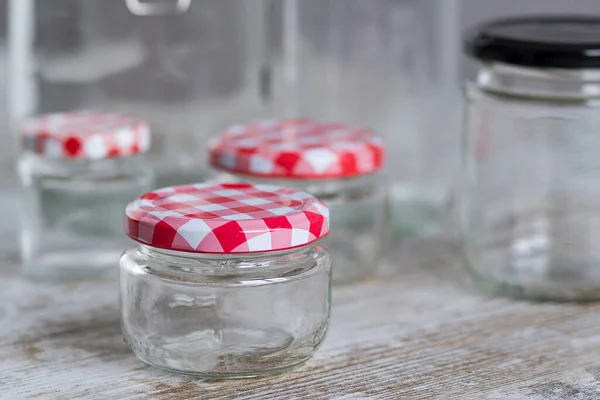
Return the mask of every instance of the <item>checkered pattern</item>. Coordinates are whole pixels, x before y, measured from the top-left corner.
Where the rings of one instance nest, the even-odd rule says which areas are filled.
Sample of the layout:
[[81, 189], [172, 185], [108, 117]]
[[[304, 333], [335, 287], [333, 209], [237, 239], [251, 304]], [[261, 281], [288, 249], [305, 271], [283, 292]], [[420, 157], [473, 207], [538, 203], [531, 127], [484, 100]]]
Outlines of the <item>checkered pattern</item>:
[[271, 185], [229, 184], [194, 184], [166, 188], [145, 194], [127, 206], [125, 214], [125, 233], [134, 240], [157, 248], [200, 253], [239, 253], [262, 252], [289, 249], [306, 245], [327, 235], [329, 228], [329, 210], [323, 203], [307, 193]]
[[262, 177], [279, 178], [314, 179], [349, 177], [374, 173], [382, 167], [385, 153], [383, 143], [371, 130], [353, 128], [340, 123], [324, 123], [307, 120], [289, 120], [277, 122], [259, 122], [230, 127], [210, 145], [210, 162], [213, 167], [233, 173]]
[[48, 158], [59, 159], [77, 159], [94, 160], [127, 156], [145, 152], [150, 148], [150, 130], [148, 124], [132, 116], [107, 113], [91, 112], [71, 112], [42, 115], [27, 121], [22, 125], [21, 132], [22, 144], [25, 149]]

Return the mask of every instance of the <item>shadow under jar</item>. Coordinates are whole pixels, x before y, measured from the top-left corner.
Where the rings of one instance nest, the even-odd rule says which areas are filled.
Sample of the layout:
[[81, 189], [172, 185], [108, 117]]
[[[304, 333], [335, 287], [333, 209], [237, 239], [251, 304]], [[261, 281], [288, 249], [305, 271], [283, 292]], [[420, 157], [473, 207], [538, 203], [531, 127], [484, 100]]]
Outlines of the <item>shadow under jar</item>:
[[153, 173], [143, 154], [150, 148], [150, 131], [146, 123], [131, 116], [91, 112], [73, 112], [42, 115], [25, 122], [20, 130], [23, 150], [18, 166], [22, 189], [21, 220], [21, 250], [25, 274], [31, 278], [45, 280], [68, 280], [117, 274], [115, 268], [123, 248], [129, 240], [122, 233], [122, 211], [129, 201], [150, 189], [153, 181]]
[[233, 184], [196, 184], [161, 189], [142, 196], [127, 207], [125, 229], [127, 235], [140, 243], [137, 247], [126, 252], [121, 259], [121, 279], [120, 288], [122, 329], [127, 342], [142, 361], [163, 369], [214, 379], [255, 377], [285, 371], [307, 361], [324, 340], [330, 321], [331, 263], [327, 252], [313, 243], [329, 232], [327, 207], [311, 195], [291, 189], [267, 185]]
[[542, 16], [501, 20], [482, 25], [468, 35], [465, 42], [466, 52], [481, 62], [477, 80], [467, 85], [468, 117], [465, 142], [464, 183], [462, 195], [462, 230], [468, 267], [482, 287], [500, 294], [538, 299], [587, 301], [600, 298], [600, 91], [600, 17], [552, 17]]
[[349, 283], [368, 277], [374, 273], [387, 238], [388, 199], [386, 189], [376, 173], [381, 169], [384, 161], [385, 150], [381, 139], [368, 129], [356, 128], [340, 123], [319, 122], [310, 120], [285, 120], [256, 122], [229, 127], [210, 145], [210, 162], [214, 168], [225, 173], [218, 177], [219, 181], [263, 183], [281, 185], [308, 192], [326, 203], [331, 213], [331, 234], [321, 242], [333, 258], [333, 283]]

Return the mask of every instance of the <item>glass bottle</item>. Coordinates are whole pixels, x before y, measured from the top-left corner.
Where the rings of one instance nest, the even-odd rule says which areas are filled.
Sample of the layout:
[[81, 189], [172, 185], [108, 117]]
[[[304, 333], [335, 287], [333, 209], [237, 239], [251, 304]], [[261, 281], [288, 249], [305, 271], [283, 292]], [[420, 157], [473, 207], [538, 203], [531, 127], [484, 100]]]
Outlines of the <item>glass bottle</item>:
[[289, 0], [280, 3], [280, 40], [281, 54], [274, 58], [274, 91], [276, 118], [307, 118], [325, 121], [340, 121], [355, 126], [365, 126], [374, 129], [385, 141], [389, 157], [382, 174], [387, 180], [391, 205], [390, 223], [397, 244], [407, 238], [440, 237], [447, 233], [445, 229], [459, 157], [460, 100], [459, 69], [460, 45], [459, 6], [456, 0]]
[[138, 243], [137, 248], [128, 250], [121, 259], [121, 281], [120, 285], [122, 329], [127, 342], [142, 361], [163, 369], [214, 379], [252, 377], [286, 371], [308, 360], [324, 340], [329, 325], [331, 265], [327, 252], [313, 243], [328, 233], [328, 211], [325, 205], [310, 195], [295, 190], [268, 185], [230, 184], [194, 184], [161, 189], [144, 195], [127, 206], [125, 229], [127, 235]]
[[341, 123], [331, 123], [308, 120], [285, 120], [281, 121], [262, 121], [232, 126], [215, 139], [210, 147], [210, 163], [216, 170], [224, 172], [218, 179], [224, 181], [244, 181], [282, 185], [309, 192], [327, 204], [331, 214], [332, 233], [321, 243], [330, 252], [334, 263], [333, 272], [333, 283], [352, 282], [372, 275], [376, 268], [387, 238], [388, 199], [385, 185], [377, 174], [384, 164], [385, 148], [382, 141], [369, 129], [357, 128]]
[[206, 139], [212, 132], [220, 131], [235, 121], [231, 117], [259, 118], [269, 101], [269, 75], [267, 56], [264, 1], [212, 0], [117, 0], [90, 1], [69, 0], [9, 0], [8, 59], [8, 83], [9, 123], [16, 128], [24, 119], [35, 115], [79, 109], [88, 109], [135, 114], [147, 121], [152, 129], [154, 142], [148, 157], [156, 170], [158, 187], [201, 181], [206, 177], [206, 162], [198, 156], [204, 153]]
[[600, 160], [597, 155], [600, 148], [598, 107], [600, 100], [600, 17], [535, 16], [492, 21], [477, 27], [465, 39], [466, 52], [479, 61], [480, 68], [475, 82], [469, 82], [467, 86], [468, 113], [465, 143], [462, 197], [462, 228], [469, 269], [483, 288], [502, 294], [540, 299], [569, 300], [598, 299], [600, 291], [600, 252], [596, 241], [600, 238]]
[[78, 112], [42, 115], [26, 121], [21, 128], [21, 135], [23, 151], [18, 166], [22, 189], [21, 236], [21, 251], [25, 272], [29, 277], [51, 280], [64, 280], [105, 275], [110, 275], [117, 263], [123, 247], [128, 240], [122, 233], [122, 211], [129, 200], [149, 190], [153, 182], [153, 173], [143, 154], [150, 148], [150, 132], [147, 123], [134, 117], [124, 115], [90, 112]]

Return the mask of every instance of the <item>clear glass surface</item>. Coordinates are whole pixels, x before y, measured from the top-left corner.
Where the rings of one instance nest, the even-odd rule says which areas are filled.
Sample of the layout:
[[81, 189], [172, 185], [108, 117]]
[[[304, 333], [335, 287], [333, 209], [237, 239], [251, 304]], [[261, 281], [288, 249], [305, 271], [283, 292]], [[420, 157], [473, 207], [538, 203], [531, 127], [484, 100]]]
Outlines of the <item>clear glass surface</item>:
[[592, 71], [538, 70], [491, 64], [482, 66], [477, 81], [467, 86], [468, 108], [461, 206], [463, 236], [469, 268], [483, 287], [503, 294], [541, 299], [574, 300], [600, 299], [600, 176], [599, 95], [600, 73]]
[[85, 109], [131, 113], [149, 122], [153, 135], [153, 145], [149, 158], [157, 170], [157, 187], [203, 181], [207, 170], [204, 158], [206, 138], [241, 120], [259, 118], [269, 99], [269, 72], [265, 62], [267, 55], [263, 0], [112, 0], [92, 1], [70, 0], [10, 0], [8, 92], [10, 122], [14, 129], [24, 118], [44, 113]]
[[384, 248], [389, 238], [389, 200], [383, 182], [376, 176], [369, 176], [346, 179], [310, 180], [275, 179], [263, 179], [240, 175], [220, 174], [216, 180], [223, 182], [239, 181], [288, 187], [308, 192], [326, 203], [330, 213], [330, 233], [319, 242], [331, 255], [333, 266], [333, 284], [349, 283], [367, 278], [375, 273]]
[[67, 280], [106, 275], [116, 275], [118, 261], [122, 250], [130, 241], [123, 233], [123, 215], [126, 204], [151, 188], [153, 180], [151, 169], [142, 156], [94, 161], [58, 161], [44, 159], [32, 154], [23, 154], [19, 164], [19, 172], [22, 186], [21, 219], [21, 251], [26, 275], [45, 280]]
[[121, 259], [121, 279], [120, 284], [122, 329], [127, 342], [142, 361], [163, 369], [214, 379], [254, 377], [288, 370], [308, 360], [324, 340], [329, 325], [331, 266], [328, 254], [319, 246], [309, 246], [296, 250], [268, 253], [221, 255], [198, 254], [166, 251], [140, 245], [127, 251]]
[[92, 1], [70, 0], [10, 0], [8, 85], [9, 121], [13, 129], [26, 117], [48, 112], [60, 112], [75, 109], [93, 109], [133, 113], [149, 122], [154, 136], [150, 158], [157, 172], [157, 187], [203, 181], [206, 177], [206, 139], [223, 131], [228, 125], [263, 118], [290, 118], [303, 117], [338, 121], [374, 128], [384, 137], [390, 151], [385, 175], [389, 177], [394, 231], [401, 236], [436, 235], [445, 216], [458, 153], [458, 81], [459, 33], [457, 0], [112, 0]]
[[388, 179], [391, 204], [391, 219], [393, 231], [397, 238], [442, 235], [459, 158], [460, 95], [459, 80], [459, 7], [454, 0], [290, 0], [281, 3], [281, 63], [275, 63], [276, 98], [281, 98], [276, 107], [278, 115], [286, 117], [304, 117], [370, 127], [384, 138], [388, 155], [383, 175]]

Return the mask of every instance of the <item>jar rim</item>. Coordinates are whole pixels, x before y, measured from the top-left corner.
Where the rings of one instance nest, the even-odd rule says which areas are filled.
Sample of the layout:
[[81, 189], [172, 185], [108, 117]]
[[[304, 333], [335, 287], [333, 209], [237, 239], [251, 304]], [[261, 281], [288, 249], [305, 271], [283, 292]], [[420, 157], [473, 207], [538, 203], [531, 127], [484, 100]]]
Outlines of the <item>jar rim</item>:
[[312, 244], [295, 249], [282, 251], [247, 254], [242, 253], [234, 254], [216, 254], [188, 253], [161, 249], [138, 243], [137, 247], [127, 250], [121, 258], [120, 267], [136, 275], [143, 275], [150, 274], [162, 280], [176, 281], [180, 284], [207, 284], [231, 287], [240, 286], [244, 287], [277, 283], [282, 283], [305, 278], [310, 274], [319, 273], [325, 268], [329, 269], [331, 265], [331, 260], [327, 251], [320, 246]]
[[514, 65], [501, 62], [481, 62], [475, 81], [477, 87], [489, 92], [518, 97], [522, 98], [569, 101], [590, 101], [600, 97], [600, 70], [588, 69], [577, 70], [573, 69], [547, 68], [538, 68]]
[[274, 176], [255, 174], [248, 172], [231, 171], [231, 170], [214, 165], [211, 165], [215, 171], [242, 179], [248, 178], [249, 179], [254, 179], [262, 183], [281, 182], [289, 182], [307, 184], [316, 184], [337, 181], [344, 182], [359, 181], [365, 178], [374, 177], [380, 173], [380, 170], [362, 174], [341, 176], [318, 176], [314, 177], [306, 176], [308, 177], [298, 176]]
[[221, 261], [226, 261], [232, 259], [243, 259], [248, 260], [264, 258], [274, 258], [310, 250], [315, 243], [312, 243], [287, 249], [268, 251], [260, 251], [244, 253], [228, 253], [224, 254], [218, 253], [194, 252], [189, 251], [168, 249], [156, 247], [139, 242], [135, 243], [144, 254], [158, 254], [171, 257], [178, 257], [190, 259], [216, 260]]

